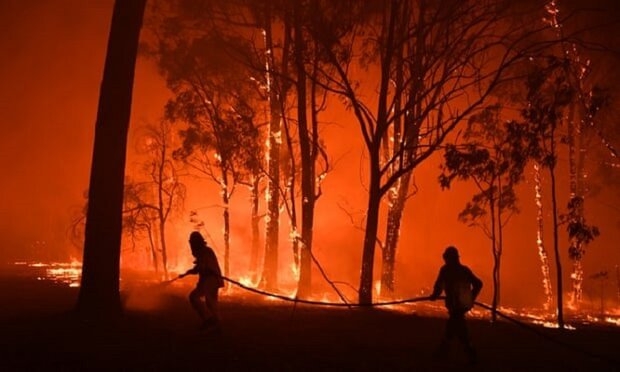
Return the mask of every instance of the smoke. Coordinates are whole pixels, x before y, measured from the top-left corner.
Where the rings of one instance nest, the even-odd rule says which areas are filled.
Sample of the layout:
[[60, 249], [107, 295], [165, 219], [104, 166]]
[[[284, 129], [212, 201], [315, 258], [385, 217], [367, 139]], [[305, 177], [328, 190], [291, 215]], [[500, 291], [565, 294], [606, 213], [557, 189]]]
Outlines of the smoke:
[[179, 297], [183, 296], [180, 291], [189, 288], [185, 283], [179, 284], [169, 281], [158, 283], [135, 283], [124, 286], [121, 292], [125, 308], [129, 310], [142, 311], [150, 311], [169, 307], [171, 303], [179, 302]]

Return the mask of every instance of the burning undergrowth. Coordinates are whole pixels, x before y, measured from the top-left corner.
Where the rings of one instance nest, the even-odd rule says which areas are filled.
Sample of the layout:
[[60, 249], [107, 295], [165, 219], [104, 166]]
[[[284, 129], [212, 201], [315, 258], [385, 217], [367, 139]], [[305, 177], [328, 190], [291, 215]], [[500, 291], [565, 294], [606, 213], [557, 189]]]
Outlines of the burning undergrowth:
[[[266, 305], [291, 306], [312, 306], [323, 308], [357, 309], [355, 293], [350, 290], [340, 291], [326, 287], [305, 298], [298, 298], [293, 285], [284, 285], [276, 292], [262, 291], [254, 281], [242, 277], [239, 281], [229, 280], [219, 294], [222, 301], [243, 303], [254, 306]], [[195, 278], [190, 277], [180, 280], [173, 274], [169, 274], [174, 279], [164, 280], [155, 279], [150, 274], [131, 272], [125, 272], [121, 281], [121, 296], [126, 309], [146, 312], [172, 306], [187, 306], [186, 300], [195, 283]], [[74, 260], [66, 263], [14, 262], [14, 270], [18, 270], [21, 275], [29, 275], [40, 281], [50, 281], [59, 286], [79, 287], [81, 264]], [[567, 308], [567, 320], [570, 324], [569, 329], [589, 325], [620, 326], [620, 307], [612, 304], [602, 305], [597, 301], [582, 301], [580, 308]], [[423, 292], [410, 298], [394, 299], [378, 297], [372, 307], [387, 311], [421, 316], [440, 317], [446, 316], [442, 301], [426, 301]], [[543, 308], [523, 308], [499, 307], [500, 319], [519, 321], [551, 328], [557, 328], [556, 316]], [[473, 309], [469, 314], [471, 318], [490, 319], [490, 310], [482, 304]]]

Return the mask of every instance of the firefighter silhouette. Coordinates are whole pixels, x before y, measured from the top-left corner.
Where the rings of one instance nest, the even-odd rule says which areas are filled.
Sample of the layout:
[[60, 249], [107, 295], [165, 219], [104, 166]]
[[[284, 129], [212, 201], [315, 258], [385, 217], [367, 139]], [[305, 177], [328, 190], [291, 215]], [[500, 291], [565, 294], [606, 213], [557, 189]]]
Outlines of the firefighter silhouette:
[[440, 269], [430, 299], [435, 301], [444, 291], [445, 295], [445, 305], [448, 311], [449, 316], [446, 325], [445, 333], [437, 350], [435, 356], [439, 358], [444, 358], [448, 354], [451, 340], [456, 337], [462, 344], [471, 363], [476, 363], [477, 359], [477, 354], [470, 340], [465, 317], [466, 313], [471, 309], [482, 287], [482, 281], [477, 277], [473, 273], [468, 267], [461, 264], [458, 251], [454, 246], [449, 246], [444, 250], [443, 257], [445, 263]]
[[198, 280], [195, 288], [190, 292], [189, 297], [190, 303], [202, 321], [200, 328], [204, 330], [220, 329], [220, 320], [218, 310], [218, 292], [224, 285], [219, 264], [217, 258], [213, 249], [208, 246], [202, 235], [199, 232], [195, 231], [190, 234], [189, 241], [192, 254], [195, 257], [194, 266], [178, 277], [182, 277], [189, 275], [198, 275]]

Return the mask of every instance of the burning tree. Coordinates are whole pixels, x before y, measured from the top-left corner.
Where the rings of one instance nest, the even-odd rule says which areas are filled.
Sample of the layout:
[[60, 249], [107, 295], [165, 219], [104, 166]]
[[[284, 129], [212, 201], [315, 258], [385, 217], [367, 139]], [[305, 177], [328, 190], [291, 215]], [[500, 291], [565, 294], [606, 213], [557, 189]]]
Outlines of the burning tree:
[[448, 144], [444, 152], [445, 164], [439, 180], [442, 188], [449, 188], [453, 179], [472, 180], [476, 186], [478, 191], [458, 216], [460, 220], [472, 226], [479, 226], [491, 241], [491, 250], [493, 258], [493, 275], [492, 320], [496, 320], [496, 311], [500, 298], [500, 264], [504, 244], [503, 229], [512, 214], [518, 211], [516, 204], [517, 198], [514, 187], [521, 181], [528, 159], [522, 148], [524, 134], [522, 125], [514, 121], [501, 121], [501, 107], [496, 105], [488, 108], [470, 118], [463, 136], [464, 144], [460, 146]]
[[561, 68], [562, 61], [555, 58], [549, 57], [538, 64], [534, 62], [533, 67], [527, 82], [527, 98], [528, 106], [524, 109], [522, 114], [525, 120], [530, 135], [527, 147], [529, 155], [550, 172], [551, 207], [553, 222], [553, 243], [556, 267], [557, 295], [557, 312], [559, 328], [564, 328], [563, 307], [563, 280], [558, 238], [558, 229], [559, 223], [557, 201], [556, 173], [557, 161], [558, 131], [562, 122], [564, 108], [568, 106], [573, 98], [574, 92]]
[[568, 213], [562, 216], [562, 220], [566, 223], [570, 241], [569, 256], [573, 262], [573, 269], [571, 275], [573, 286], [571, 304], [577, 306], [582, 296], [583, 269], [581, 263], [587, 244], [598, 235], [598, 228], [585, 225], [585, 197], [587, 190], [586, 182], [587, 176], [585, 166], [586, 146], [594, 131], [599, 135], [612, 154], [616, 157], [615, 151], [606, 140], [594, 122], [594, 117], [597, 113], [606, 103], [608, 98], [604, 90], [594, 85], [590, 89], [586, 89], [586, 80], [591, 71], [591, 61], [582, 57], [578, 43], [565, 37], [562, 21], [559, 16], [560, 10], [556, 1], [552, 0], [545, 7], [547, 15], [544, 19], [555, 33], [559, 41], [559, 53], [563, 61], [562, 68], [568, 82], [574, 91], [573, 99], [566, 109], [566, 122], [567, 132], [564, 142], [568, 145], [569, 181], [570, 199], [568, 203]]
[[575, 263], [578, 267], [574, 269], [571, 277], [573, 280], [573, 297], [572, 301], [574, 305], [581, 300], [583, 276], [583, 272], [580, 264], [582, 257], [585, 252], [585, 247], [600, 234], [599, 229], [595, 226], [588, 225], [583, 214], [583, 199], [572, 194], [567, 207], [568, 213], [560, 216], [560, 220], [567, 225], [567, 229], [570, 245], [568, 250], [569, 256]]
[[141, 231], [146, 231], [152, 259], [156, 273], [158, 272], [160, 259], [164, 275], [164, 279], [168, 279], [168, 251], [166, 239], [166, 228], [171, 216], [175, 211], [179, 211], [185, 198], [186, 191], [185, 187], [180, 181], [179, 168], [173, 158], [173, 142], [172, 123], [162, 119], [158, 125], [147, 125], [140, 139], [139, 150], [147, 157], [142, 164], [142, 172], [147, 176], [147, 180], [139, 182], [135, 181], [126, 183], [124, 205], [124, 229], [134, 237]]
[[548, 310], [552, 307], [553, 293], [551, 283], [551, 275], [548, 254], [543, 240], [544, 220], [544, 213], [542, 193], [542, 181], [540, 171], [540, 167], [537, 162], [534, 166], [535, 201], [536, 205], [536, 224], [537, 228], [536, 243], [539, 257], [541, 261], [541, 272], [543, 276], [543, 288], [545, 296], [544, 309]]
[[[249, 185], [252, 196], [252, 227], [253, 233], [252, 268], [257, 270], [258, 250], [259, 192], [262, 180], [267, 179], [266, 198], [267, 202], [266, 227], [266, 241], [262, 280], [265, 286], [275, 286], [277, 279], [277, 252], [280, 205], [280, 157], [282, 102], [274, 62], [274, 49], [271, 32], [269, 11], [272, 6], [269, 2], [221, 1], [202, 2], [182, 1], [153, 1], [152, 5], [153, 21], [150, 28], [154, 37], [150, 48], [176, 97], [168, 106], [169, 114], [192, 124], [184, 133], [187, 140], [178, 155], [188, 160], [193, 155], [195, 168], [213, 179], [221, 186], [225, 225], [225, 272], [228, 272], [229, 233], [227, 228], [229, 219], [228, 203], [236, 183]], [[267, 138], [266, 151], [257, 146], [261, 137]], [[266, 123], [266, 128], [262, 134], [258, 128]], [[266, 156], [266, 171], [262, 164]], [[212, 173], [218, 168], [218, 174]]]
[[[321, 12], [317, 2], [307, 2], [295, 0], [289, 9], [284, 12], [284, 23], [291, 23], [292, 40], [290, 44], [292, 59], [290, 76], [293, 80], [292, 90], [296, 99], [296, 116], [291, 120], [285, 120], [284, 124], [289, 153], [293, 155], [295, 151], [292, 145], [291, 130], [296, 128], [300, 170], [296, 171], [296, 156], [290, 156], [292, 169], [289, 175], [293, 177], [289, 183], [292, 233], [294, 256], [299, 269], [298, 297], [306, 297], [311, 293], [313, 256], [312, 251], [314, 228], [314, 219], [316, 204], [322, 193], [321, 183], [330, 168], [328, 156], [323, 146], [319, 132], [319, 114], [326, 108], [327, 96], [326, 89], [331, 85], [329, 81], [320, 76], [323, 63], [323, 53], [311, 36], [319, 23], [323, 27], [334, 27], [337, 23], [335, 13], [329, 15]], [[301, 233], [298, 232], [297, 226], [295, 182], [301, 182], [301, 192], [299, 196], [301, 211]], [[296, 180], [298, 172], [300, 181]]]
[[219, 185], [223, 211], [224, 241], [224, 275], [229, 275], [230, 241], [230, 200], [238, 183], [250, 179], [250, 173], [258, 171], [255, 165], [250, 170], [246, 166], [256, 162], [257, 143], [260, 137], [257, 125], [257, 113], [261, 99], [256, 86], [244, 72], [243, 66], [224, 53], [208, 53], [212, 50], [220, 50], [226, 41], [216, 36], [205, 35], [191, 40], [176, 39], [162, 47], [160, 66], [167, 76], [168, 84], [176, 96], [167, 103], [166, 116], [173, 121], [182, 121], [188, 126], [181, 130], [182, 146], [175, 151], [175, 157], [182, 160], [195, 171], [206, 176]]
[[157, 242], [157, 234], [156, 225], [157, 216], [155, 210], [147, 207], [143, 207], [146, 203], [142, 199], [151, 196], [150, 189], [146, 183], [135, 182], [130, 178], [126, 178], [124, 196], [123, 233], [129, 236], [131, 240], [131, 249], [134, 251], [139, 242], [146, 238], [147, 244], [147, 252], [156, 275], [159, 275], [160, 269], [160, 259], [161, 255], [159, 246]]
[[119, 288], [119, 271], [122, 224], [123, 190], [127, 136], [129, 124], [134, 74], [140, 31], [146, 0], [115, 1], [102, 83], [100, 92], [99, 105], [95, 129], [95, 138], [91, 171], [83, 257], [83, 269], [79, 294], [76, 307], [79, 312], [89, 316], [100, 315], [106, 317], [117, 315], [121, 312], [121, 306]]
[[[326, 107], [325, 88], [329, 86], [329, 81], [319, 75], [321, 52], [313, 43], [311, 35], [314, 23], [320, 16], [313, 7], [306, 7], [303, 1], [279, 4], [269, 1], [213, 1], [209, 2], [195, 2], [157, 3], [167, 12], [158, 11], [164, 16], [155, 28], [159, 33], [159, 49], [169, 38], [186, 40], [217, 39], [224, 41], [216, 48], [208, 48], [210, 52], [196, 48], [190, 52], [197, 52], [200, 60], [228, 58], [231, 66], [245, 78], [246, 89], [254, 89], [264, 102], [255, 101], [247, 106], [264, 115], [267, 124], [263, 134], [267, 139], [267, 150], [254, 152], [252, 180], [239, 180], [249, 184], [254, 193], [259, 191], [261, 179], [266, 179], [265, 197], [266, 201], [265, 229], [266, 239], [263, 270], [260, 285], [268, 289], [276, 289], [277, 278], [280, 213], [284, 205], [289, 213], [294, 258], [299, 268], [299, 296], [304, 296], [310, 291], [311, 277], [311, 252], [315, 205], [321, 194], [320, 182], [330, 166], [319, 136], [319, 113]], [[230, 90], [228, 79], [221, 79], [219, 90]], [[188, 60], [183, 69], [192, 69], [197, 60]], [[258, 219], [258, 203], [253, 207], [253, 222]], [[265, 170], [256, 156], [265, 153]], [[298, 205], [301, 210], [301, 231], [298, 231]], [[215, 83], [204, 90], [217, 89]], [[336, 12], [330, 21], [336, 25]], [[259, 255], [253, 249], [252, 261]], [[300, 194], [296, 186], [301, 183]], [[295, 105], [298, 110], [290, 110]]]
[[[538, 46], [525, 43], [526, 27], [513, 25], [507, 16], [509, 8], [504, 1], [471, 2], [467, 1], [410, 2], [393, 0], [383, 4], [352, 2], [349, 7], [347, 22], [355, 19], [349, 32], [336, 38], [325, 30], [317, 31], [314, 36], [321, 46], [335, 72], [331, 78], [335, 85], [331, 90], [343, 99], [357, 120], [368, 155], [368, 199], [359, 293], [360, 303], [372, 303], [372, 288], [375, 248], [382, 200], [390, 191], [404, 199], [409, 192], [397, 190], [416, 167], [438, 150], [454, 129], [482, 106], [493, 90], [502, 80], [502, 73], [515, 62]], [[363, 79], [352, 66], [362, 66], [378, 76], [376, 80]], [[372, 99], [365, 98], [364, 91], [375, 91]], [[389, 223], [387, 228], [398, 229], [398, 223]], [[393, 230], [387, 234], [395, 239], [399, 234]], [[392, 150], [386, 150], [386, 143], [394, 142]], [[393, 260], [396, 252], [391, 252], [386, 259]], [[399, 218], [399, 205], [392, 216]]]

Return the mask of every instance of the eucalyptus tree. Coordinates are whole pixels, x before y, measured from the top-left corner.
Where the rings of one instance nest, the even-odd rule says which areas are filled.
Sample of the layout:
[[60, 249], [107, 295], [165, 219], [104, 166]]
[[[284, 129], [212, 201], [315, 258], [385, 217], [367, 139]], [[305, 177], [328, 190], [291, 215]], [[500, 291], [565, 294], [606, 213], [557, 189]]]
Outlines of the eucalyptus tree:
[[463, 145], [451, 144], [447, 145], [444, 152], [444, 162], [439, 180], [442, 188], [449, 188], [453, 180], [470, 180], [475, 184], [477, 191], [459, 214], [459, 220], [471, 226], [478, 226], [490, 240], [493, 263], [492, 275], [493, 279], [492, 318], [495, 322], [497, 315], [496, 311], [500, 300], [500, 275], [501, 259], [504, 246], [504, 228], [513, 214], [518, 212], [515, 186], [522, 180], [525, 167], [529, 160], [523, 146], [526, 133], [521, 123], [506, 120], [501, 117], [501, 106], [494, 105], [471, 117], [463, 133]]
[[[259, 113], [263, 113], [263, 122], [268, 123], [260, 133], [267, 139], [266, 151], [258, 151], [250, 167], [255, 170], [253, 178], [245, 180], [255, 193], [261, 186], [261, 180], [266, 180], [265, 249], [263, 271], [259, 285], [273, 290], [277, 283], [280, 217], [283, 206], [289, 212], [290, 234], [295, 262], [299, 267], [299, 296], [306, 296], [311, 282], [311, 253], [315, 205], [321, 194], [321, 182], [330, 166], [319, 133], [319, 115], [326, 107], [326, 90], [321, 86], [330, 84], [318, 76], [321, 55], [310, 35], [318, 15], [317, 2], [300, 0], [294, 2], [252, 1], [158, 2], [159, 13], [164, 17], [155, 28], [159, 40], [186, 34], [186, 40], [209, 35], [226, 41], [216, 48], [217, 53], [228, 56], [241, 75], [248, 78], [246, 84], [254, 85], [263, 100], [250, 105]], [[258, 203], [253, 203], [253, 231], [257, 231]], [[339, 22], [339, 13], [333, 11], [329, 22], [333, 25]], [[301, 231], [298, 231], [298, 212], [301, 208]], [[257, 250], [252, 248], [252, 262], [256, 262]], [[253, 246], [257, 245], [258, 237], [253, 233]], [[162, 9], [174, 9], [171, 13]], [[262, 165], [262, 154], [265, 159]]]
[[[332, 84], [331, 91], [341, 97], [357, 121], [368, 157], [366, 224], [362, 253], [359, 298], [361, 303], [372, 303], [372, 288], [375, 251], [382, 199], [406, 176], [438, 150], [457, 126], [482, 107], [495, 87], [502, 82], [504, 72], [514, 63], [543, 46], [528, 44], [534, 25], [513, 22], [508, 1], [468, 1], [446, 0], [413, 2], [393, 0], [387, 2], [351, 2], [344, 23], [353, 18], [351, 29], [337, 38], [328, 32], [317, 31], [313, 36], [321, 45], [334, 72], [328, 77]], [[396, 143], [391, 151], [385, 151], [386, 136]], [[362, 73], [352, 66], [365, 68]], [[363, 92], [375, 92], [370, 97]]]
[[151, 194], [148, 185], [142, 182], [136, 182], [131, 178], [127, 177], [125, 182], [124, 199], [123, 224], [123, 233], [130, 239], [131, 245], [131, 252], [136, 252], [136, 247], [146, 240], [146, 253], [149, 258], [156, 276], [160, 274], [160, 257], [161, 255], [157, 237], [157, 232], [156, 228], [157, 222], [157, 217], [155, 209], [143, 207], [146, 203], [143, 200], [146, 196]]
[[[235, 185], [242, 183], [249, 185], [252, 196], [252, 216], [253, 246], [251, 255], [252, 267], [256, 269], [259, 253], [256, 247], [259, 242], [258, 234], [259, 208], [259, 190], [265, 190], [267, 207], [265, 222], [266, 238], [261, 283], [266, 287], [275, 287], [277, 280], [278, 244], [280, 204], [280, 162], [282, 109], [286, 94], [282, 94], [278, 71], [282, 65], [277, 61], [282, 54], [279, 39], [273, 39], [278, 30], [273, 28], [272, 13], [275, 5], [268, 1], [152, 1], [153, 22], [150, 26], [152, 38], [148, 50], [155, 57], [168, 84], [177, 97], [169, 105], [169, 113], [181, 118], [179, 108], [183, 100], [192, 105], [202, 105], [201, 112], [212, 116], [207, 120], [222, 129], [211, 133], [217, 138], [218, 133], [227, 137], [217, 141], [211, 141], [211, 145], [221, 145], [229, 148], [206, 168], [207, 162], [199, 167], [211, 174], [216, 161], [231, 181], [223, 198], [229, 198]], [[195, 125], [184, 132], [186, 136], [194, 136], [195, 140], [207, 140]], [[191, 137], [178, 154], [187, 159], [189, 149], [200, 150], [190, 145]], [[206, 98], [189, 102], [192, 94]], [[224, 200], [225, 220], [227, 212], [228, 200]], [[182, 61], [175, 57], [175, 53], [184, 54]], [[197, 151], [191, 151], [195, 156], [205, 156]], [[256, 144], [267, 142], [265, 149]], [[241, 124], [236, 130], [233, 121]], [[179, 94], [185, 89], [185, 99]], [[217, 182], [224, 186], [218, 174]], [[260, 186], [264, 179], [268, 187]], [[195, 120], [186, 115], [186, 119]]]
[[166, 236], [166, 228], [172, 216], [181, 211], [185, 199], [186, 191], [185, 185], [181, 181], [180, 166], [173, 158], [173, 152], [175, 148], [175, 140], [172, 123], [166, 120], [160, 120], [158, 124], [145, 125], [138, 138], [139, 155], [142, 157], [140, 171], [142, 177], [127, 184], [125, 191], [124, 209], [126, 225], [123, 229], [130, 230], [134, 228], [146, 231], [156, 272], [159, 267], [158, 263], [160, 259], [164, 279], [168, 279], [168, 261], [169, 253]]
[[592, 61], [583, 51], [583, 40], [575, 40], [565, 37], [565, 21], [559, 17], [560, 7], [556, 1], [550, 1], [545, 7], [547, 14], [545, 20], [554, 32], [559, 42], [554, 54], [563, 61], [561, 68], [567, 82], [574, 92], [572, 99], [565, 109], [566, 134], [562, 142], [566, 143], [568, 148], [568, 167], [570, 199], [567, 206], [568, 212], [562, 216], [562, 221], [568, 224], [567, 230], [569, 235], [570, 245], [568, 250], [569, 256], [573, 262], [571, 277], [573, 286], [571, 302], [573, 306], [577, 307], [581, 301], [583, 276], [582, 258], [586, 251], [586, 247], [591, 240], [598, 235], [598, 228], [585, 224], [585, 204], [588, 188], [586, 163], [587, 153], [593, 139], [597, 137], [603, 144], [614, 158], [619, 156], [600, 129], [601, 125], [594, 120], [599, 110], [608, 104], [609, 97], [607, 92], [590, 76], [592, 71]]
[[175, 152], [175, 157], [183, 161], [195, 171], [209, 178], [219, 186], [223, 212], [224, 250], [224, 275], [229, 275], [230, 247], [230, 200], [239, 182], [248, 178], [248, 171], [246, 167], [256, 156], [248, 151], [257, 149], [254, 143], [258, 142], [260, 136], [255, 119], [260, 107], [255, 105], [260, 99], [256, 86], [244, 72], [243, 66], [224, 53], [214, 53], [210, 51], [222, 49], [222, 43], [227, 42], [217, 36], [206, 35], [189, 40], [177, 40], [161, 55], [160, 66], [166, 72], [169, 86], [175, 95], [167, 104], [166, 115], [169, 120], [185, 123], [185, 128], [179, 131], [183, 143]]
[[[291, 91], [294, 101], [293, 105], [296, 109], [292, 122], [284, 122], [288, 138], [292, 129], [296, 129], [297, 137], [297, 151], [299, 155], [300, 170], [291, 172], [301, 184], [299, 199], [301, 210], [301, 234], [297, 230], [296, 215], [292, 216], [294, 226], [293, 233], [294, 244], [299, 243], [294, 249], [296, 261], [299, 267], [299, 280], [297, 296], [306, 297], [311, 293], [312, 275], [312, 263], [320, 265], [312, 253], [316, 204], [322, 194], [322, 181], [330, 170], [330, 162], [320, 132], [321, 125], [320, 115], [328, 106], [328, 88], [330, 82], [321, 75], [325, 65], [324, 61], [325, 57], [313, 36], [318, 27], [332, 29], [343, 24], [338, 7], [333, 5], [329, 8], [323, 8], [327, 4], [317, 1], [294, 0], [290, 6], [290, 12], [283, 12], [290, 18], [292, 35], [291, 50], [292, 57], [290, 74], [293, 84]], [[292, 206], [294, 215], [296, 204], [293, 200]], [[295, 179], [290, 185], [295, 186]]]
[[120, 270], [120, 249], [122, 229], [122, 210], [126, 147], [131, 107], [135, 65], [142, 21], [147, 0], [115, 1], [114, 5], [100, 94], [95, 130], [94, 148], [91, 169], [87, 216], [85, 230], [83, 265], [81, 284], [76, 306], [77, 310], [86, 316], [112, 317], [120, 314], [122, 310], [119, 288]]
[[557, 308], [557, 315], [559, 327], [564, 328], [563, 276], [558, 237], [559, 218], [558, 211], [557, 188], [557, 172], [558, 142], [564, 111], [573, 99], [575, 92], [567, 77], [563, 72], [561, 59], [549, 57], [543, 60], [533, 60], [531, 69], [527, 82], [527, 105], [522, 114], [528, 127], [529, 136], [528, 143], [528, 155], [537, 161], [544, 168], [548, 170], [550, 182], [553, 241], [553, 248], [555, 256]]

